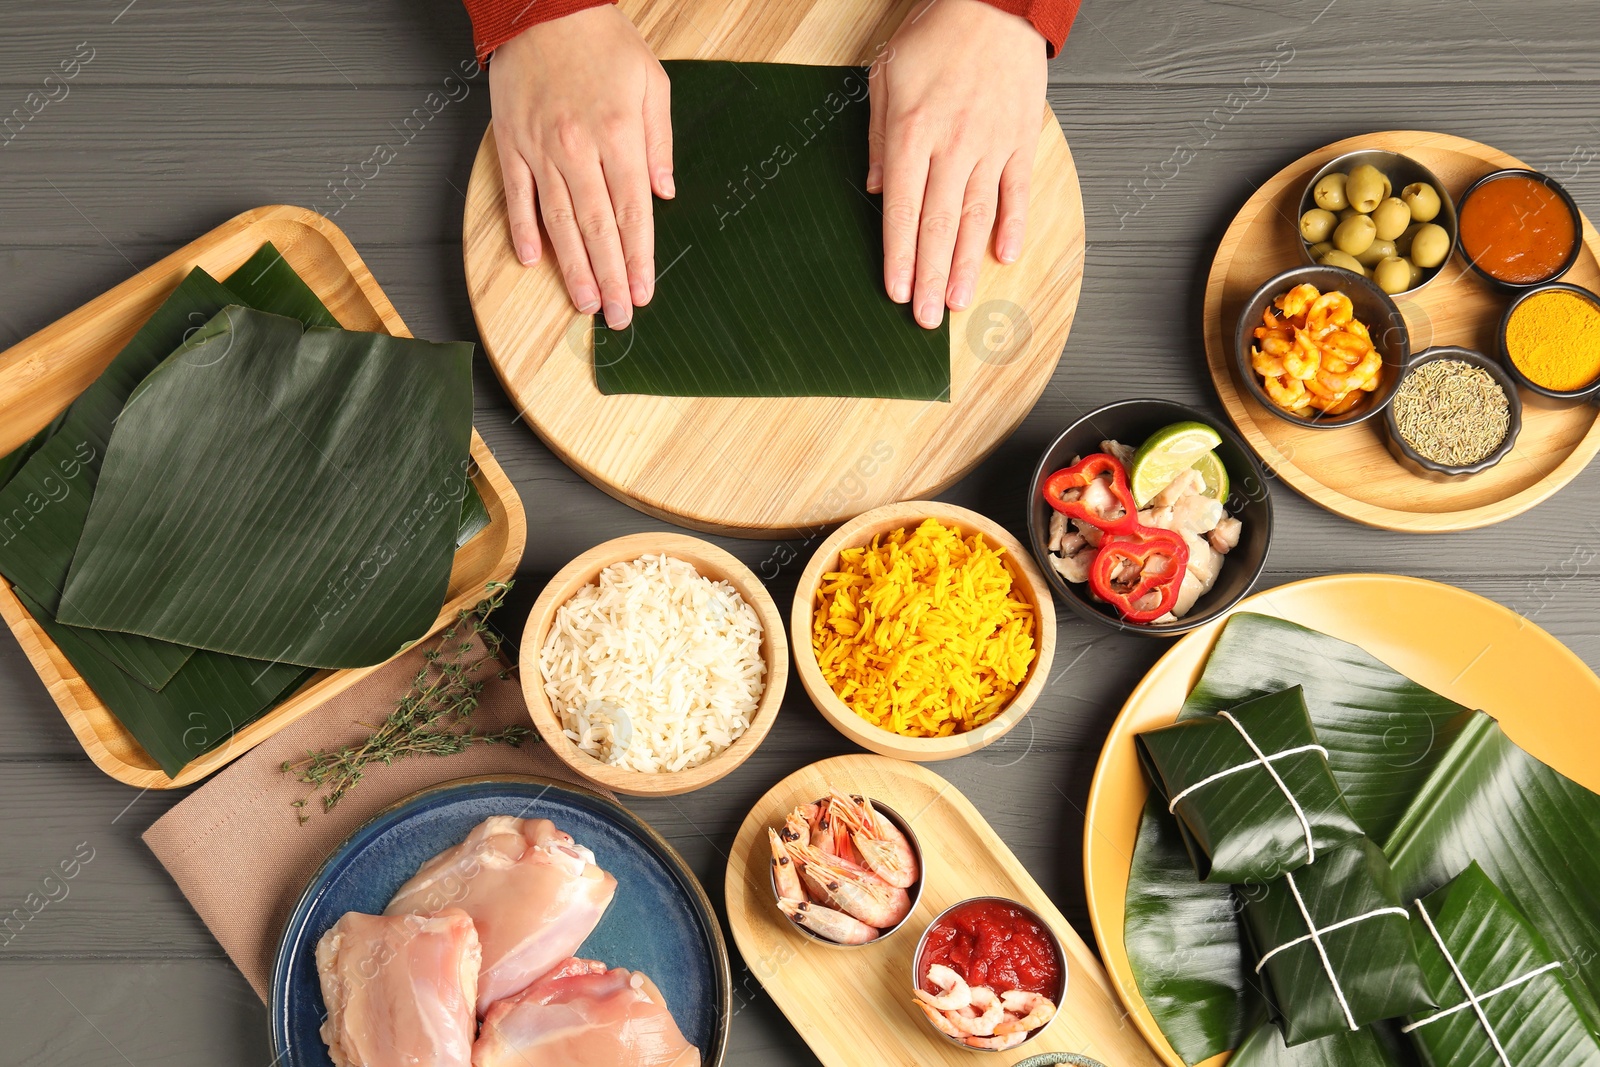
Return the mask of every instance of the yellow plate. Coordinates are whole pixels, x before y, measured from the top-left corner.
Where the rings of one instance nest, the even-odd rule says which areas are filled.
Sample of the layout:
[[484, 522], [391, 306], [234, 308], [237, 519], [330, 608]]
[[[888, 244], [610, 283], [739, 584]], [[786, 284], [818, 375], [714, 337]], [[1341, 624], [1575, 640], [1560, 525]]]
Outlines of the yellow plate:
[[[1600, 718], [1570, 714], [1571, 707], [1600, 707], [1600, 680], [1574, 653], [1529, 620], [1483, 597], [1451, 586], [1415, 578], [1378, 574], [1321, 576], [1262, 592], [1243, 600], [1234, 610], [1277, 616], [1355, 644], [1412, 679], [1460, 703], [1495, 715], [1511, 739], [1537, 758], [1592, 790], [1600, 791]], [[1131, 694], [1113, 726], [1098, 763], [1089, 798], [1084, 861], [1089, 910], [1102, 959], [1132, 1019], [1166, 1064], [1182, 1067], [1137, 990], [1123, 941], [1124, 901], [1140, 815], [1148, 790], [1135, 753], [1134, 735], [1172, 722], [1188, 692], [1198, 680], [1225, 618], [1185, 635], [1161, 658]], [[1219, 1067], [1229, 1057], [1225, 1052], [1206, 1062], [1206, 1067]]]

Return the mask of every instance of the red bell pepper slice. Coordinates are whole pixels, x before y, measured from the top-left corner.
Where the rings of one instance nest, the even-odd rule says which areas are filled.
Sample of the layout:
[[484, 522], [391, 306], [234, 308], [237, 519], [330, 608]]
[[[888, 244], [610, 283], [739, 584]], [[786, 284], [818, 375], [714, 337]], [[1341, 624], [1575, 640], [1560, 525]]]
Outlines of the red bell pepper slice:
[[[1109, 534], [1134, 534], [1139, 527], [1136, 507], [1129, 484], [1127, 472], [1120, 461], [1107, 453], [1093, 453], [1071, 466], [1057, 471], [1047, 478], [1043, 488], [1044, 497], [1051, 507], [1072, 519], [1082, 520]], [[1108, 474], [1110, 492], [1123, 511], [1120, 517], [1112, 519], [1092, 511], [1085, 505], [1082, 491], [1074, 499], [1062, 499], [1069, 491], [1086, 490], [1089, 485]]]
[[[1149, 623], [1170, 611], [1176, 602], [1186, 570], [1189, 556], [1188, 544], [1174, 531], [1138, 525], [1134, 534], [1126, 538], [1106, 538], [1089, 568], [1089, 584], [1094, 594], [1112, 605], [1125, 620], [1134, 623]], [[1122, 583], [1120, 588], [1113, 583], [1112, 576], [1123, 562], [1132, 562], [1139, 568], [1137, 577], [1132, 584]], [[1151, 591], [1159, 591], [1159, 598], [1153, 607], [1139, 608], [1134, 606]], [[1159, 556], [1165, 561], [1160, 565], [1153, 560]]]

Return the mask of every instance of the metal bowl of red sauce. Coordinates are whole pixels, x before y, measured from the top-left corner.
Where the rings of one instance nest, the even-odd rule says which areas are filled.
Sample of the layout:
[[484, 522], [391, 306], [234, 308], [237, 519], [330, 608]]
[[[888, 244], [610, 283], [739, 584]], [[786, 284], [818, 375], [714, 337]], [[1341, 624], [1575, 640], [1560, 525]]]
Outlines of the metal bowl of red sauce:
[[1068, 982], [1067, 958], [1061, 940], [1035, 911], [1016, 901], [996, 896], [965, 899], [942, 912], [926, 928], [913, 956], [912, 979], [916, 1002], [931, 1029], [953, 1044], [976, 1051], [1007, 1051], [1020, 1047], [1047, 1029], [1061, 1010]]
[[1542, 173], [1528, 169], [1510, 168], [1491, 172], [1472, 184], [1459, 200], [1457, 248], [1473, 270], [1501, 292], [1515, 293], [1560, 279], [1577, 261], [1581, 248], [1581, 216], [1573, 199], [1559, 183]]

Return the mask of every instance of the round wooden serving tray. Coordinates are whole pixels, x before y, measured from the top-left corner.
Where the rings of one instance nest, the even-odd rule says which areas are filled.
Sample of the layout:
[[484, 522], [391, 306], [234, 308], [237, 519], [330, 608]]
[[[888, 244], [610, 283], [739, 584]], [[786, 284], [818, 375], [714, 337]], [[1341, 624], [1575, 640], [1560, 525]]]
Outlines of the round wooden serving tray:
[[[591, 318], [573, 311], [551, 255], [530, 269], [519, 264], [511, 247], [494, 135], [486, 133], [473, 168], [464, 218], [464, 259], [469, 292], [484, 347], [506, 390], [530, 426], [565, 462], [606, 492], [645, 512], [701, 531], [777, 539], [835, 524], [881, 504], [935, 495], [970, 471], [1019, 425], [1045, 387], [1060, 357], [1080, 294], [1085, 247], [1082, 201], [1073, 160], [1055, 116], [1043, 108], [1024, 255], [1009, 268], [986, 256], [972, 309], [950, 316], [952, 395], [950, 403], [853, 398], [690, 398], [600, 394], [593, 381]], [[873, 0], [623, 0], [621, 5], [659, 57], [823, 64], [865, 63], [897, 27], [911, 0], [886, 6]]]
[[[1263, 462], [1293, 489], [1330, 511], [1371, 526], [1410, 532], [1440, 532], [1478, 528], [1510, 518], [1545, 500], [1579, 473], [1600, 448], [1596, 408], [1589, 403], [1547, 408], [1524, 390], [1523, 428], [1513, 451], [1495, 467], [1479, 474], [1445, 484], [1422, 479], [1399, 465], [1386, 449], [1381, 418], [1344, 429], [1314, 430], [1294, 426], [1264, 409], [1237, 378], [1231, 350], [1240, 306], [1267, 278], [1301, 263], [1297, 208], [1304, 185], [1315, 171], [1337, 155], [1360, 149], [1384, 149], [1408, 155], [1433, 171], [1456, 198], [1476, 179], [1492, 170], [1527, 165], [1490, 146], [1450, 135], [1413, 131], [1387, 131], [1350, 138], [1310, 153], [1273, 176], [1247, 201], [1222, 238], [1208, 278], [1204, 304], [1205, 351], [1210, 373], [1229, 417]], [[1395, 300], [1410, 327], [1412, 352], [1443, 344], [1462, 345], [1497, 359], [1497, 325], [1510, 298], [1496, 293], [1455, 254], [1426, 288]], [[1582, 228], [1585, 247], [1566, 280], [1592, 290], [1600, 286], [1600, 236], [1585, 217]]]

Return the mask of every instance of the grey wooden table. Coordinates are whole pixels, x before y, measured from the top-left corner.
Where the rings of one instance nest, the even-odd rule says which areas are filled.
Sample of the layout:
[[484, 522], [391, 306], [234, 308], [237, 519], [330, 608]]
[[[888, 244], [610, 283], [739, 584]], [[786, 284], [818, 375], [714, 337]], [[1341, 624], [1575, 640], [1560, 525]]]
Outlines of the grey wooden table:
[[[22, 126], [0, 127], [0, 347], [8, 346], [241, 210], [267, 203], [331, 206], [330, 187], [386, 140], [401, 150], [337, 217], [418, 336], [476, 339], [460, 263], [461, 206], [473, 153], [490, 115], [486, 76], [436, 113], [416, 110], [472, 50], [466, 17], [452, 0], [5, 0], [0, 5], [0, 117], [38, 92], [49, 102]], [[1260, 181], [1303, 152], [1348, 135], [1383, 128], [1433, 129], [1489, 142], [1559, 177], [1592, 214], [1600, 211], [1600, 28], [1592, 0], [1232, 0], [1090, 0], [1051, 72], [1050, 95], [1082, 174], [1090, 247], [1078, 320], [1052, 385], [1016, 435], [948, 496], [1021, 532], [1026, 474], [1047, 440], [1079, 412], [1126, 396], [1160, 395], [1218, 411], [1203, 365], [1198, 312], [1202, 275], [1226, 221]], [[0, 659], [0, 913], [20, 905], [51, 867], [88, 841], [96, 856], [57, 901], [0, 949], [0, 1065], [269, 1065], [265, 1011], [137, 836], [183, 793], [135, 793], [90, 765], [14, 642], [2, 639]], [[1599, 667], [1600, 471], [1590, 470], [1539, 509], [1485, 531], [1426, 537], [1377, 532], [1342, 521], [1276, 486], [1278, 525], [1263, 587], [1327, 572], [1386, 570], [1456, 583], [1525, 613]], [[1062, 612], [1058, 663], [1069, 664], [1010, 742], [938, 768], [970, 797], [1087, 938], [1080, 860], [1085, 797], [1100, 744], [1121, 702], [1164, 647], [1152, 641], [1101, 635]], [[524, 612], [546, 576], [583, 549], [614, 535], [659, 526], [582, 481], [520, 425], [488, 367], [479, 362], [476, 423], [527, 504], [532, 526], [510, 617]], [[781, 775], [849, 747], [794, 687], [772, 736], [737, 773], [696, 795], [632, 805], [676, 844], [720, 901], [725, 852], [747, 808]], [[810, 1054], [737, 957], [731, 1063], [812, 1063]], [[721, 541], [751, 565], [771, 557], [772, 543]], [[799, 562], [772, 583], [780, 604], [791, 596]], [[45, 79], [75, 58], [76, 77]]]

